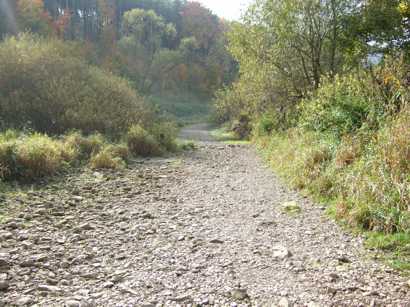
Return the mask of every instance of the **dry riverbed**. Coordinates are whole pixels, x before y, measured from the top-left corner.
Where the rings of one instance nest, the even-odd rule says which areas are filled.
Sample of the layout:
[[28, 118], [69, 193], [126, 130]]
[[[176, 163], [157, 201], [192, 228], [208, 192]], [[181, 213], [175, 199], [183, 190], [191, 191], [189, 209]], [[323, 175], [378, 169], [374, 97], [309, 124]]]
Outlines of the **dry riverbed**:
[[362, 240], [347, 233], [326, 217], [322, 208], [283, 186], [250, 147], [212, 142], [205, 126], [197, 126], [183, 133], [188, 137], [202, 140], [197, 151], [176, 157], [138, 161], [124, 171], [114, 172], [103, 171], [99, 172], [87, 171], [66, 177], [54, 183], [5, 200], [9, 217], [0, 227], [0, 306], [221, 306], [410, 306], [410, 291], [408, 280], [379, 262], [372, 260], [371, 254], [363, 248]]

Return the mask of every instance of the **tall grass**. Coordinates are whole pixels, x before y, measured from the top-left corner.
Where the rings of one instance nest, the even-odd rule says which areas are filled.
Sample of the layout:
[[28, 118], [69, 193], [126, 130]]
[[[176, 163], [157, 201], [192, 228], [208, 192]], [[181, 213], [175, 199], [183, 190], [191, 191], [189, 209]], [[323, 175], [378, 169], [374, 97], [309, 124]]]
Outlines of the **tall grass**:
[[175, 126], [169, 123], [159, 123], [152, 125], [150, 132], [138, 125], [131, 127], [125, 137], [126, 144], [110, 142], [106, 137], [98, 133], [85, 136], [79, 132], [71, 132], [60, 137], [50, 137], [45, 134], [8, 130], [0, 134], [0, 182], [13, 180], [26, 181], [32, 181], [57, 174], [72, 167], [81, 166], [88, 166], [93, 169], [117, 169], [124, 168], [133, 156], [153, 156], [176, 150], [177, 146], [175, 142], [176, 132]]
[[[264, 118], [257, 124], [256, 137], [258, 145], [275, 170], [287, 180], [294, 187], [305, 190], [320, 199], [326, 199], [334, 204], [333, 211], [336, 217], [355, 227], [390, 234], [400, 232], [410, 232], [410, 106], [408, 102], [408, 88], [401, 85], [408, 81], [391, 74], [391, 66], [387, 66], [375, 76], [360, 74], [342, 77], [326, 82], [312, 98], [302, 102], [299, 109], [301, 114], [297, 126], [284, 132], [260, 133], [266, 127], [271, 127]], [[374, 78], [380, 78], [381, 82], [375, 82]]]

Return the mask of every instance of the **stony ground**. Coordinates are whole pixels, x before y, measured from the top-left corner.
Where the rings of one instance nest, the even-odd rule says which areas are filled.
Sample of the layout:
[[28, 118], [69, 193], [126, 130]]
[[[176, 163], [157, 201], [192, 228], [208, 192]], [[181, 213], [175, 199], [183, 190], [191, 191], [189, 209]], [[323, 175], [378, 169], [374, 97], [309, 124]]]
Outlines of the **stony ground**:
[[[362, 246], [361, 240], [346, 233], [333, 222], [326, 218], [321, 207], [285, 188], [249, 147], [203, 142], [197, 151], [172, 158], [137, 161], [129, 169], [119, 172], [97, 172], [87, 171], [61, 179], [61, 181], [5, 199], [11, 218], [0, 226], [0, 306], [270, 306], [410, 306], [410, 289], [406, 279], [371, 258]], [[210, 141], [204, 126], [197, 126], [184, 133], [192, 138], [196, 136], [203, 140]]]

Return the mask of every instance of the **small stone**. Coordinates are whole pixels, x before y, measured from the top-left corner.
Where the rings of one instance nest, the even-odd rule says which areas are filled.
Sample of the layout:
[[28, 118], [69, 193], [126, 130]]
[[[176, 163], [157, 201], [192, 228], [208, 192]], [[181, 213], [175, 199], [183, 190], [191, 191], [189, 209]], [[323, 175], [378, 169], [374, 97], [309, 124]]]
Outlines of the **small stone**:
[[14, 222], [16, 221], [12, 221], [8, 223], [7, 222], [7, 227], [10, 229], [14, 230], [18, 228], [19, 227], [18, 223]]
[[61, 290], [61, 288], [55, 286], [49, 285], [40, 285], [36, 288], [40, 291], [51, 292], [60, 292]]
[[98, 273], [96, 272], [86, 272], [88, 273], [84, 273], [80, 276], [86, 279], [96, 279], [98, 277]]
[[302, 210], [300, 206], [294, 201], [289, 201], [291, 202], [286, 202], [282, 204], [282, 208], [283, 212], [291, 214], [296, 214], [301, 212]]
[[0, 280], [0, 291], [6, 291], [9, 287], [10, 286], [8, 282], [4, 280]]
[[146, 214], [141, 215], [141, 218], [146, 219], [154, 219], [155, 218], [152, 214], [148, 213], [144, 213]]
[[0, 232], [0, 237], [1, 241], [6, 240], [12, 239], [13, 237], [13, 233], [6, 231], [2, 232]]
[[94, 230], [94, 226], [93, 226], [89, 223], [86, 223], [82, 224], [75, 228], [76, 232], [78, 232], [84, 230], [84, 231], [89, 230]]
[[69, 300], [65, 302], [65, 307], [80, 307], [81, 305], [82, 304], [78, 301], [74, 300]]
[[11, 264], [9, 259], [10, 257], [10, 255], [5, 253], [0, 253], [0, 271], [3, 270], [8, 270], [10, 268]]
[[31, 297], [27, 296], [24, 296], [20, 298], [15, 302], [15, 305], [19, 306], [23, 306], [32, 305], [34, 301], [33, 300]]
[[234, 300], [244, 300], [249, 299], [249, 296], [246, 290], [244, 289], [235, 289], [231, 291], [231, 295]]
[[308, 307], [319, 307], [321, 306], [317, 303], [312, 301], [310, 302], [305, 306]]
[[80, 196], [73, 196], [72, 199], [73, 200], [76, 202], [80, 202], [83, 201], [84, 198]]
[[327, 287], [326, 291], [328, 294], [335, 295], [337, 293], [337, 289], [329, 287]]
[[340, 278], [338, 274], [334, 273], [330, 273], [329, 276], [329, 281], [331, 282], [335, 282]]
[[288, 299], [283, 297], [283, 299], [282, 297], [278, 303], [278, 307], [290, 307], [290, 303], [289, 303]]
[[58, 284], [58, 280], [52, 278], [48, 278], [47, 281], [48, 284], [51, 285], [57, 285]]
[[104, 283], [103, 283], [102, 287], [105, 288], [112, 288], [114, 285], [114, 283], [109, 281]]
[[28, 260], [24, 260], [19, 264], [21, 268], [22, 267], [25, 268], [32, 267], [36, 266], [36, 264], [34, 260], [32, 259], [26, 259]]
[[171, 299], [172, 301], [179, 302], [185, 302], [190, 301], [193, 299], [189, 296], [187, 295], [183, 295], [181, 296], [175, 297]]
[[275, 258], [279, 259], [283, 259], [288, 258], [292, 256], [292, 253], [286, 248], [282, 246], [275, 246], [274, 248], [273, 246], [273, 251], [272, 256]]
[[213, 239], [209, 241], [210, 243], [215, 244], [222, 244], [225, 242], [223, 240], [217, 239]]
[[350, 259], [349, 259], [345, 256], [339, 256], [337, 259], [339, 263], [343, 263], [346, 264], [351, 262]]

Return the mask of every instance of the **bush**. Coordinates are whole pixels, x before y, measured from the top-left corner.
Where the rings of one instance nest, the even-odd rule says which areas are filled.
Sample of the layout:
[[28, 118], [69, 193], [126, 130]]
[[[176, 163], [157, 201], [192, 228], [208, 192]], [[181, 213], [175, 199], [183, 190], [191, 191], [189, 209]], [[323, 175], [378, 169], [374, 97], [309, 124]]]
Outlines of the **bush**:
[[130, 157], [130, 152], [127, 146], [122, 144], [118, 144], [116, 145], [108, 145], [104, 150], [111, 154], [113, 157], [118, 158], [119, 158], [125, 162], [128, 162]]
[[258, 119], [253, 130], [254, 130], [254, 135], [258, 137], [261, 136], [265, 136], [269, 135], [273, 132], [279, 130], [279, 123], [277, 114], [274, 112], [268, 112], [270, 113], [263, 114], [260, 119]]
[[79, 155], [79, 159], [82, 160], [89, 159], [93, 154], [97, 154], [102, 149], [106, 142], [105, 138], [100, 134], [93, 134], [88, 136], [84, 136], [78, 132], [72, 132], [63, 137], [63, 140], [67, 148], [68, 148], [75, 152]]
[[302, 101], [300, 105], [301, 116], [299, 124], [304, 128], [320, 132], [332, 133], [338, 137], [351, 133], [359, 129], [366, 120], [370, 110], [370, 106], [378, 103], [363, 85], [361, 79], [364, 78], [368, 80], [367, 76], [348, 75], [350, 76], [336, 77], [336, 80], [327, 80], [312, 98]]
[[176, 151], [177, 147], [176, 141], [175, 141], [178, 133], [178, 129], [175, 124], [174, 124], [170, 122], [162, 122], [164, 123], [155, 124], [150, 130], [153, 136], [164, 150], [174, 152], [172, 151]]
[[155, 138], [139, 125], [133, 125], [128, 131], [126, 138], [127, 144], [130, 151], [133, 155], [146, 157], [147, 156], [157, 155], [161, 154], [161, 147]]
[[29, 127], [37, 131], [55, 134], [60, 134], [73, 129], [78, 129], [85, 133], [90, 133], [96, 131], [117, 136], [125, 132], [131, 124], [147, 122], [152, 115], [150, 109], [145, 105], [144, 101], [126, 81], [98, 68], [89, 66], [79, 55], [78, 46], [52, 39], [41, 38], [27, 34], [23, 34], [18, 37], [10, 37], [0, 44], [0, 102], [1, 116], [0, 121], [8, 127], [22, 128]]
[[98, 153], [92, 156], [90, 160], [90, 167], [93, 169], [120, 169], [124, 167], [125, 166], [125, 162], [121, 157], [117, 156], [116, 156], [115, 152], [111, 146], [109, 146]]
[[334, 210], [336, 217], [355, 227], [387, 233], [406, 232], [410, 231], [410, 215], [409, 211], [410, 195], [410, 106], [404, 106], [398, 114], [385, 122], [380, 130], [376, 131], [363, 127], [354, 134], [343, 137], [340, 142], [337, 137], [331, 137], [327, 134], [309, 131], [299, 128], [291, 129], [284, 133], [274, 133], [270, 136], [261, 137], [257, 138], [258, 144], [275, 170], [286, 179], [295, 187], [306, 190], [319, 199], [333, 202], [337, 205]]
[[[54, 174], [65, 166], [67, 161], [66, 157], [72, 157], [69, 150], [64, 146], [62, 142], [54, 140], [45, 135], [39, 134], [23, 135], [11, 138], [5, 132], [0, 139], [0, 167], [1, 171], [0, 176], [3, 180], [18, 179], [32, 180]], [[1, 141], [5, 139], [9, 140]]]
[[232, 131], [234, 132], [235, 136], [239, 138], [240, 139], [244, 139], [249, 137], [251, 133], [252, 129], [251, 124], [251, 119], [249, 115], [242, 113], [239, 117], [239, 118], [232, 123]]

